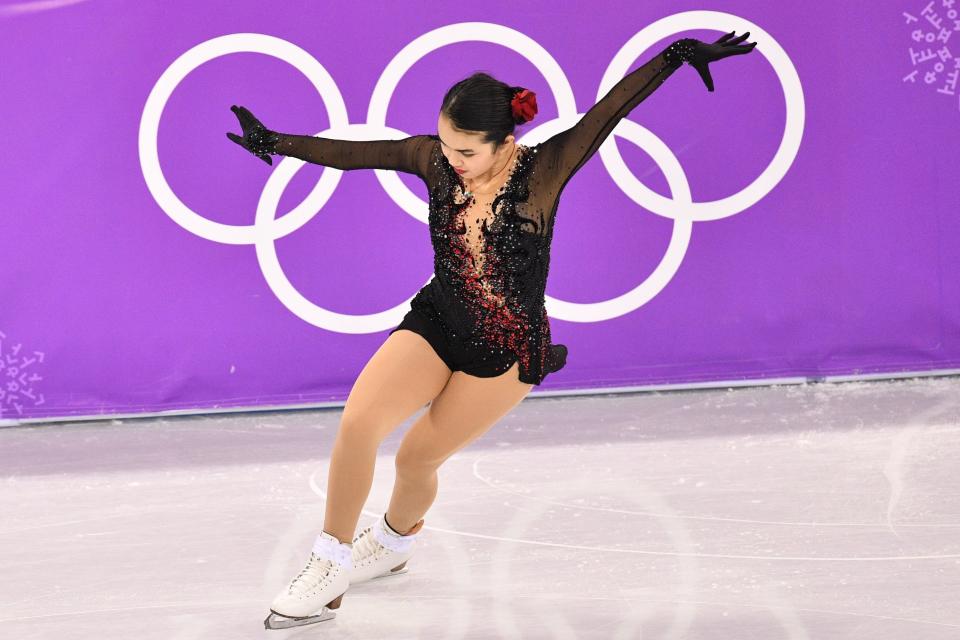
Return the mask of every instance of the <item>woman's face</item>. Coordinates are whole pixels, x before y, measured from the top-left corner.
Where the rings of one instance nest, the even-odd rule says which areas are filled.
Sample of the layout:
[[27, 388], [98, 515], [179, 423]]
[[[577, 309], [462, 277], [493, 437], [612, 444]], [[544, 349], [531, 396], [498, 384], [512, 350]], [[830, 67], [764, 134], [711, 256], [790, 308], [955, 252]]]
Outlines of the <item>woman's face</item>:
[[513, 135], [507, 136], [506, 141], [495, 154], [493, 150], [493, 143], [482, 143], [483, 133], [468, 133], [454, 129], [449, 119], [442, 112], [438, 118], [437, 130], [441, 143], [442, 152], [451, 166], [464, 178], [481, 178], [490, 172], [495, 165], [499, 167], [512, 149]]

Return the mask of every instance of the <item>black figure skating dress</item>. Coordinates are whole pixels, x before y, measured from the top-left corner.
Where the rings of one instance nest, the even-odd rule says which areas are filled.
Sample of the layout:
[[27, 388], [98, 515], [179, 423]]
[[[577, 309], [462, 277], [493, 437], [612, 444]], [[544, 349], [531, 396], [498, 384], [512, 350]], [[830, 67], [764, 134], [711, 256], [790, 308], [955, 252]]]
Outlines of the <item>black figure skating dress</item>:
[[566, 364], [567, 347], [553, 343], [544, 300], [555, 214], [560, 194], [568, 181], [595, 152], [621, 119], [665, 81], [682, 64], [669, 56], [665, 50], [621, 80], [573, 126], [533, 146], [519, 145], [508, 178], [485, 211], [474, 205], [475, 197], [466, 196], [466, 185], [443, 156], [438, 135], [417, 135], [398, 140], [350, 141], [280, 133], [275, 152], [343, 170], [386, 169], [414, 173], [423, 179], [429, 191], [429, 229], [434, 255], [434, 277], [412, 298], [410, 311], [396, 330], [407, 328], [423, 335], [452, 370], [459, 370], [482, 377], [498, 376], [519, 360], [519, 381], [535, 385]]

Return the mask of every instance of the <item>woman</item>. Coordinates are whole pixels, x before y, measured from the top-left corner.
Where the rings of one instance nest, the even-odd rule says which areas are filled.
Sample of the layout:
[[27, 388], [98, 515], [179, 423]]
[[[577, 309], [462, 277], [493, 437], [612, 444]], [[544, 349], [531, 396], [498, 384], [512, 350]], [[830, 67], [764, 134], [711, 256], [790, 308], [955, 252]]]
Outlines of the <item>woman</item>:
[[[533, 147], [516, 143], [513, 127], [528, 121], [537, 113], [535, 93], [506, 85], [480, 72], [452, 86], [443, 99], [435, 135], [418, 135], [399, 140], [347, 141], [278, 133], [265, 128], [246, 108], [233, 106], [244, 134], [226, 136], [270, 164], [274, 153], [344, 170], [366, 168], [399, 170], [421, 176], [429, 190], [429, 226], [434, 254], [434, 278], [412, 298], [410, 311], [363, 368], [347, 399], [331, 457], [325, 519], [306, 566], [273, 601], [265, 626], [273, 630], [332, 618], [350, 584], [402, 572], [437, 491], [437, 469], [451, 455], [480, 436], [521, 401], [534, 385], [565, 365], [567, 347], [551, 344], [544, 299], [554, 218], [560, 193], [573, 174], [591, 157], [620, 120], [686, 61], [697, 70], [710, 92], [714, 90], [707, 63], [729, 56], [751, 52], [756, 43], [741, 44], [750, 33], [734, 38], [734, 31], [711, 44], [688, 38], [678, 40], [616, 84], [576, 125]], [[396, 457], [396, 481], [388, 510], [377, 522], [352, 538], [363, 505], [371, 487], [378, 444], [397, 426], [429, 402], [429, 407], [404, 436]]]

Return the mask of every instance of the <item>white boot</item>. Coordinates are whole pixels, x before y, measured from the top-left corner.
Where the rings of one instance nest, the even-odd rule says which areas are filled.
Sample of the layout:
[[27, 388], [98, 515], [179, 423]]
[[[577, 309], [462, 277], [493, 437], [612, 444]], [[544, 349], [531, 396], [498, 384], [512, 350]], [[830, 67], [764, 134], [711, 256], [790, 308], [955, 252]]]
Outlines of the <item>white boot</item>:
[[323, 621], [334, 618], [334, 610], [339, 608], [343, 595], [349, 587], [352, 560], [350, 544], [341, 542], [329, 533], [322, 532], [315, 539], [311, 555], [304, 569], [273, 600], [270, 608], [271, 612], [264, 622], [266, 629], [280, 629]]
[[413, 554], [416, 540], [424, 523], [423, 519], [403, 535], [398, 534], [389, 527], [384, 513], [374, 524], [363, 529], [353, 540], [352, 557], [353, 569], [350, 575], [350, 585], [355, 584], [379, 577], [407, 573], [406, 563]]

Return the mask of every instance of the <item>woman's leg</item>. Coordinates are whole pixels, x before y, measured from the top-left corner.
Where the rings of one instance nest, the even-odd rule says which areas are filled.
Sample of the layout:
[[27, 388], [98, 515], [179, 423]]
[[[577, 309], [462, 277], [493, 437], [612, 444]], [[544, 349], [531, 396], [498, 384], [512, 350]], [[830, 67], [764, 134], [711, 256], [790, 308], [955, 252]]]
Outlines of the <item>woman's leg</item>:
[[396, 479], [387, 515], [390, 526], [400, 532], [407, 532], [425, 515], [437, 495], [437, 469], [451, 455], [482, 435], [522, 400], [535, 385], [521, 382], [518, 377], [519, 363], [515, 363], [511, 368], [499, 376], [484, 378], [469, 375], [461, 371], [454, 372], [445, 387], [404, 436], [396, 457]]
[[440, 393], [451, 376], [451, 370], [422, 336], [410, 330], [402, 329], [392, 333], [362, 369], [347, 399], [333, 448], [328, 475], [326, 504], [323, 530], [344, 542], [351, 542], [364, 503], [372, 486], [376, 456], [379, 445], [389, 433]]

